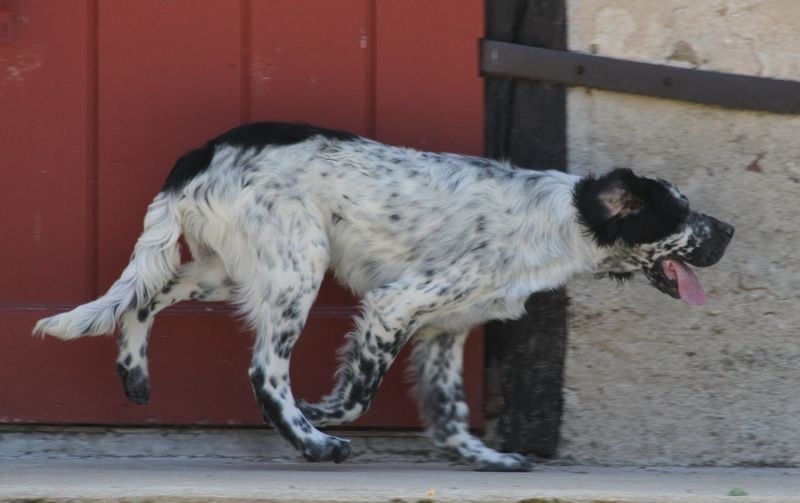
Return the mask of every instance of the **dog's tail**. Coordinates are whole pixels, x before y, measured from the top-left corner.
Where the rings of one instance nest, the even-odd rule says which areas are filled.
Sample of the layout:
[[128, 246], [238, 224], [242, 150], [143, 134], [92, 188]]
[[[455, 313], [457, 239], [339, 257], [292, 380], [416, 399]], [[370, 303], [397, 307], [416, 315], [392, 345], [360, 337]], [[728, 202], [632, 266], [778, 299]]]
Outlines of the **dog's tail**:
[[154, 294], [158, 292], [175, 276], [180, 263], [178, 240], [181, 234], [181, 225], [178, 210], [178, 196], [170, 192], [161, 192], [149, 206], [144, 221], [144, 229], [135, 246], [131, 260], [120, 277], [103, 296], [92, 302], [79, 306], [68, 312], [40, 320], [32, 331], [36, 335], [46, 334], [62, 339], [67, 340], [89, 335], [98, 335], [113, 332], [120, 316], [128, 310], [146, 308]]

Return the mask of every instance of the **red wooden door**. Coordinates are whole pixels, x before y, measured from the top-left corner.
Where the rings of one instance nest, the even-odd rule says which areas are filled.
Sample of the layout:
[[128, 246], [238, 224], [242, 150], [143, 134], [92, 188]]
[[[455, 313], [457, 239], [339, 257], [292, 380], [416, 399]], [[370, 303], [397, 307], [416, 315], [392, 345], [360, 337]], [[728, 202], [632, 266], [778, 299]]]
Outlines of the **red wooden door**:
[[[112, 337], [86, 338], [69, 343], [29, 337], [35, 320], [86, 301], [104, 291], [124, 268], [141, 227], [145, 207], [159, 189], [177, 156], [237, 123], [254, 120], [302, 121], [351, 131], [396, 144], [476, 154], [482, 152], [482, 87], [477, 68], [477, 41], [483, 31], [483, 3], [479, 0], [188, 0], [59, 0], [10, 0], [15, 39], [0, 45], [0, 220], [6, 241], [0, 250], [0, 421], [73, 424], [261, 424], [247, 377], [251, 336], [233, 319], [226, 305], [183, 304], [165, 311], [156, 321], [150, 345], [152, 404], [140, 407], [126, 402], [114, 371], [116, 346]], [[336, 351], [350, 327], [357, 301], [328, 281], [322, 291], [293, 356], [292, 378], [296, 396], [315, 399], [331, 387]], [[416, 427], [416, 408], [403, 375], [405, 352], [384, 382], [372, 410], [357, 423], [364, 426]], [[468, 344], [467, 387], [474, 411], [481, 410], [482, 354], [479, 336]]]

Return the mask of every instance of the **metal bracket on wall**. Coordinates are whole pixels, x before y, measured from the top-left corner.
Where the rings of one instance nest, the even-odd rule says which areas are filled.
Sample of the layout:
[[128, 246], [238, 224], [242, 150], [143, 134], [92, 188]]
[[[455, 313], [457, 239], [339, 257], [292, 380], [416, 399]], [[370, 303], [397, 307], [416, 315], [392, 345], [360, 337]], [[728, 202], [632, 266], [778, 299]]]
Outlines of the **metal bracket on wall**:
[[625, 60], [573, 52], [541, 48], [488, 40], [481, 40], [480, 68], [484, 76], [515, 78], [577, 86], [719, 106], [730, 108], [786, 114], [800, 114], [800, 82], [684, 68]]

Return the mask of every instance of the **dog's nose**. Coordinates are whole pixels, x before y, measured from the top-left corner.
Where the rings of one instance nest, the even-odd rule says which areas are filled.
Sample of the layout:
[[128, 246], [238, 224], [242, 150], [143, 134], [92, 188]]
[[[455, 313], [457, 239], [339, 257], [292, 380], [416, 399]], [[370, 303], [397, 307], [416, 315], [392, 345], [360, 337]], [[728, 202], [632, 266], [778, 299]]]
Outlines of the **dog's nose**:
[[733, 237], [735, 232], [735, 228], [731, 225], [723, 222], [720, 222], [722, 232], [730, 239]]

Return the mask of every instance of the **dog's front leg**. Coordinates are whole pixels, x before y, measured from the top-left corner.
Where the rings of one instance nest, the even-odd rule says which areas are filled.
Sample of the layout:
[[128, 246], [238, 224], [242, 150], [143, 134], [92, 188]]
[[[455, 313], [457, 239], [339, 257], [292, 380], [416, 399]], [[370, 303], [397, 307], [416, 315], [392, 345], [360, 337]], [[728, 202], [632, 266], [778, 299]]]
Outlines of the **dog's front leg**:
[[364, 315], [357, 323], [357, 329], [349, 335], [342, 362], [337, 372], [338, 379], [334, 390], [318, 403], [312, 404], [302, 401], [297, 402], [305, 416], [315, 424], [321, 426], [351, 422], [367, 411], [384, 375], [401, 349], [417, 329], [424, 324], [429, 315], [448, 301], [447, 297], [438, 294], [444, 287], [431, 286], [430, 282], [409, 280], [403, 280], [370, 292], [365, 298], [363, 304]]
[[421, 412], [429, 427], [430, 434], [438, 447], [454, 453], [475, 465], [479, 471], [527, 471], [531, 469], [531, 463], [521, 455], [512, 453], [501, 453], [488, 447], [478, 438], [470, 434], [468, 417], [469, 411], [465, 398], [462, 373], [464, 344], [469, 333], [468, 331], [455, 332], [426, 327], [416, 336], [412, 360], [417, 381]]

